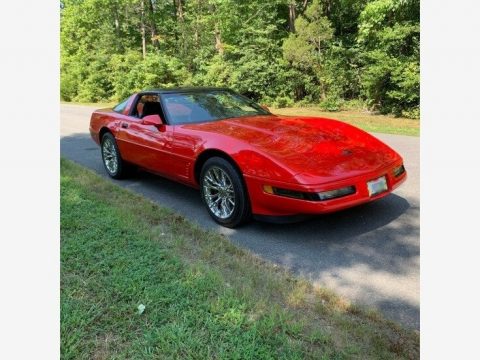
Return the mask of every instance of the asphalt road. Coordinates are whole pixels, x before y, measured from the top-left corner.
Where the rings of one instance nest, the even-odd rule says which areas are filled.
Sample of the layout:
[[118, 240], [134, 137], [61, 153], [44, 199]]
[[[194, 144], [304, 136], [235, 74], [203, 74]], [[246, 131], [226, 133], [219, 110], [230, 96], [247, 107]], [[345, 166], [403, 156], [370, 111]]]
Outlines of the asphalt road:
[[[419, 137], [379, 134], [374, 134], [404, 156], [405, 166], [409, 175], [407, 181], [391, 195], [378, 201], [330, 215], [320, 216], [300, 223], [279, 225], [264, 223], [255, 221], [238, 229], [229, 229], [218, 226], [210, 217], [202, 204], [198, 191], [151, 174], [141, 172], [132, 179], [113, 182], [142, 194], [160, 204], [173, 209], [206, 228], [216, 230], [226, 235], [235, 243], [270, 261], [287, 267], [297, 274], [306, 277], [316, 284], [327, 287], [357, 303], [378, 309], [388, 318], [395, 320], [408, 327], [419, 329], [419, 270], [420, 264], [419, 221]], [[88, 126], [92, 107], [61, 104], [61, 155], [95, 171], [107, 178], [101, 159], [99, 148], [89, 137]]]

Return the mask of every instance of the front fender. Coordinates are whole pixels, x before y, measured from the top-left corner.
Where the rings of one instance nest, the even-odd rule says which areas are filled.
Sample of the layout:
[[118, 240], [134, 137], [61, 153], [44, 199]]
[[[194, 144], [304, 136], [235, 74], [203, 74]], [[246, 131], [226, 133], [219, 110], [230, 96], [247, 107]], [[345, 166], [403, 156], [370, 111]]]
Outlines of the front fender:
[[267, 154], [244, 142], [233, 139], [229, 137], [216, 137], [213, 139], [207, 139], [198, 149], [196, 158], [205, 151], [210, 150], [219, 151], [226, 154], [233, 159], [241, 171], [243, 175], [275, 180], [285, 182], [296, 182], [295, 177], [295, 173], [282, 164], [270, 157]]

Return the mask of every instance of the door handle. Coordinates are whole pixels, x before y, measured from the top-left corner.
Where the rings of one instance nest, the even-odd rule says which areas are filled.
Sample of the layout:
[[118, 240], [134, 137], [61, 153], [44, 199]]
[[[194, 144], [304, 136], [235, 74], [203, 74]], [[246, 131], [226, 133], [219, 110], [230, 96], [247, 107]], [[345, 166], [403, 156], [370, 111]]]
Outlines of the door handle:
[[128, 123], [123, 123], [122, 122], [121, 127], [126, 129], [127, 127], [128, 129]]

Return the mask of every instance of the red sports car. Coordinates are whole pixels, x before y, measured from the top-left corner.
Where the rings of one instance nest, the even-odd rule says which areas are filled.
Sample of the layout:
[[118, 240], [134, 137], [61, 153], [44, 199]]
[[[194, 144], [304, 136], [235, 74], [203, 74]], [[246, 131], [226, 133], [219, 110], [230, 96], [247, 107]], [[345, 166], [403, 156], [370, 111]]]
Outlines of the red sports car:
[[381, 198], [388, 194], [406, 179], [406, 173], [401, 156], [385, 144], [366, 132], [342, 122], [323, 118], [276, 115], [245, 97], [225, 88], [181, 88], [144, 91], [133, 95], [113, 108], [100, 109], [91, 114], [90, 133], [95, 142], [100, 145], [103, 162], [108, 175], [117, 179], [124, 177], [135, 166], [199, 189], [208, 211], [215, 221], [227, 227], [235, 227], [252, 217], [277, 221], [302, 216], [336, 211]]

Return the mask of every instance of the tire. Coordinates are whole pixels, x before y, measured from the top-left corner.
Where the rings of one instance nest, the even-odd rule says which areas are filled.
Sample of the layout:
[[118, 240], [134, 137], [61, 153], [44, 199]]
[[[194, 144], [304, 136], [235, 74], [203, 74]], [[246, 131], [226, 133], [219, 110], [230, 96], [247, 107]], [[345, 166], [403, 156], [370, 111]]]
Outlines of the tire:
[[122, 179], [126, 177], [130, 174], [131, 170], [131, 166], [124, 161], [121, 157], [116, 141], [114, 137], [111, 133], [108, 132], [103, 135], [101, 142], [101, 148], [102, 160], [106, 171], [109, 176], [115, 179]]
[[229, 161], [219, 157], [212, 157], [206, 161], [201, 170], [200, 179], [201, 197], [211, 217], [218, 223], [226, 227], [233, 228], [247, 222], [251, 217], [251, 209], [248, 194], [241, 175]]

